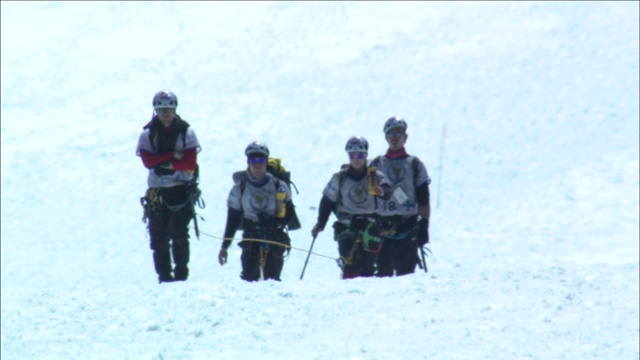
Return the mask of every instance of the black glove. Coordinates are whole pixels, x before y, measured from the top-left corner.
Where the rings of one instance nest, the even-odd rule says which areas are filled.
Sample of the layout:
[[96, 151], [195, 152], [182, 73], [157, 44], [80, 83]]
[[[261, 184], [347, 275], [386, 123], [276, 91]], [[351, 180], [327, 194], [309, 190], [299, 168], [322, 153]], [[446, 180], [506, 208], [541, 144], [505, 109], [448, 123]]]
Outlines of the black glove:
[[318, 224], [319, 223], [315, 224], [311, 231], [312, 236], [316, 237], [318, 234], [318, 233], [323, 231], [324, 230], [324, 226], [321, 226], [322, 225]]
[[423, 246], [428, 243], [429, 243], [429, 234], [428, 230], [429, 224], [429, 220], [423, 218], [418, 221], [418, 231], [416, 239], [418, 245], [422, 247]]

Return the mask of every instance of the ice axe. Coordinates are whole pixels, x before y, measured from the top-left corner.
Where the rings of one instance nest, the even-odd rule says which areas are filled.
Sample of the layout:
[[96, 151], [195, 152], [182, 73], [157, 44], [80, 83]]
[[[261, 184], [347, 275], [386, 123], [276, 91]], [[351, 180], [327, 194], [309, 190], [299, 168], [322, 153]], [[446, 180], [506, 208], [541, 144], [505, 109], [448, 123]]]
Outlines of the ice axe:
[[421, 246], [419, 247], [420, 253], [420, 258], [418, 258], [418, 263], [423, 270], [424, 268], [425, 273], [429, 272], [428, 271], [427, 265], [425, 257], [425, 252], [423, 247]]

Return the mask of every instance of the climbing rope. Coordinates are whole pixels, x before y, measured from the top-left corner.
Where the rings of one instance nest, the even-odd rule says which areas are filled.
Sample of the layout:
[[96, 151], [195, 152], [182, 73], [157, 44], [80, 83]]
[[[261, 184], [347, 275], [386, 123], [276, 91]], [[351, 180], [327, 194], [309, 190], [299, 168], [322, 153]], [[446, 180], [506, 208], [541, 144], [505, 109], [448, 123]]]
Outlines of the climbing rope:
[[[275, 245], [284, 247], [286, 249], [291, 249], [301, 251], [312, 254], [317, 256], [324, 257], [329, 259], [336, 260], [335, 258], [325, 255], [313, 252], [305, 249], [293, 247], [293, 246], [274, 241], [263, 239], [254, 238], [230, 239], [228, 238], [226, 239], [222, 237], [212, 235], [205, 232], [200, 231], [201, 234], [207, 236], [211, 238], [222, 240], [234, 240], [254, 242], [258, 242], [262, 243]], [[194, 228], [190, 226], [192, 229]]]

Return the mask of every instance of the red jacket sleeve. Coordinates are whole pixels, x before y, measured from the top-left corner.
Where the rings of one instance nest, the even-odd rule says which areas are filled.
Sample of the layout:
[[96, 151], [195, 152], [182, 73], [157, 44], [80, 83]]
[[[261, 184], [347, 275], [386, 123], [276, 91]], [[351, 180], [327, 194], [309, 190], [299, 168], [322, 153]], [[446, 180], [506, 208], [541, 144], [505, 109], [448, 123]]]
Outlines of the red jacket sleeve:
[[173, 162], [173, 170], [182, 171], [192, 171], [196, 169], [197, 159], [197, 151], [194, 147], [193, 149], [189, 149], [184, 152], [184, 156], [180, 159]]
[[[192, 171], [196, 169], [197, 159], [197, 150], [194, 148], [185, 151], [183, 158], [179, 160], [173, 160], [172, 165], [173, 170], [182, 171]], [[152, 154], [145, 150], [141, 150], [140, 153], [144, 166], [148, 168], [152, 168], [162, 163], [173, 159], [174, 154], [173, 152], [164, 154], [156, 155]]]
[[156, 155], [144, 150], [140, 150], [140, 155], [143, 163], [146, 168], [152, 168], [156, 166], [173, 158], [173, 153], [169, 153]]

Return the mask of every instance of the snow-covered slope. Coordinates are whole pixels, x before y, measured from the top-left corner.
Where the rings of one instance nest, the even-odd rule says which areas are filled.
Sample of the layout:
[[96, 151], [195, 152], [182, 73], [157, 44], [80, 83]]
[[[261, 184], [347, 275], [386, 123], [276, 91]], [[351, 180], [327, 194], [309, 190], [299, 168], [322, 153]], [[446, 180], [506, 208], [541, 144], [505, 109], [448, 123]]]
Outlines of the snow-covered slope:
[[[88, 358], [174, 359], [297, 358], [304, 359], [639, 358], [639, 15], [638, 2], [487, 3], [391, 2], [246, 2], [2, 3], [1, 241], [2, 271], [1, 357], [13, 359]], [[336, 246], [328, 230], [318, 237], [303, 280], [298, 280], [309, 248], [322, 188], [346, 158], [342, 147], [350, 135], [364, 135], [372, 145], [371, 156], [385, 151], [382, 122], [395, 114], [409, 121], [407, 150], [423, 159], [433, 180], [430, 270], [402, 278], [339, 280]], [[134, 151], [140, 131], [151, 115], [151, 97], [160, 89], [172, 89], [180, 99], [179, 113], [192, 124], [203, 147], [199, 160], [206, 209], [200, 211], [201, 240], [192, 237], [191, 279], [184, 283], [157, 285], [139, 201], [146, 187], [146, 172]], [[282, 282], [243, 283], [239, 278], [239, 250], [235, 247], [225, 268], [215, 262], [226, 215], [225, 201], [231, 184], [231, 173], [244, 167], [243, 148], [252, 140], [264, 140], [290, 171], [301, 194], [293, 195], [304, 228], [292, 234], [294, 248], [285, 265]]]

